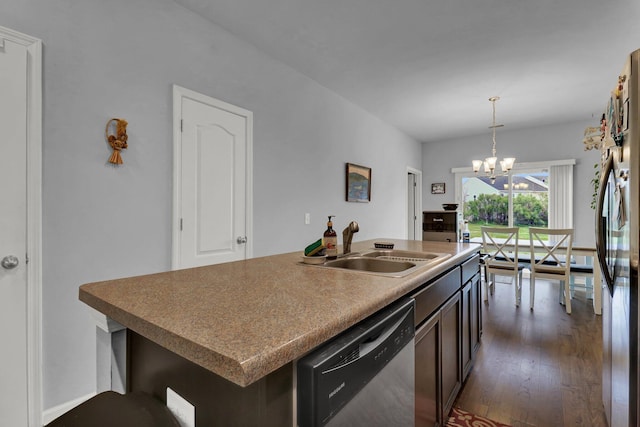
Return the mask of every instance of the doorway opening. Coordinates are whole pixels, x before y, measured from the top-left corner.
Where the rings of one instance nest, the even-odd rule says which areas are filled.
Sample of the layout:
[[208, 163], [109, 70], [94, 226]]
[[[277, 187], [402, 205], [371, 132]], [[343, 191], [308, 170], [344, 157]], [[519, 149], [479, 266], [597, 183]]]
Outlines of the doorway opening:
[[422, 240], [422, 172], [416, 169], [407, 166], [407, 213], [406, 217], [407, 229], [407, 240]]

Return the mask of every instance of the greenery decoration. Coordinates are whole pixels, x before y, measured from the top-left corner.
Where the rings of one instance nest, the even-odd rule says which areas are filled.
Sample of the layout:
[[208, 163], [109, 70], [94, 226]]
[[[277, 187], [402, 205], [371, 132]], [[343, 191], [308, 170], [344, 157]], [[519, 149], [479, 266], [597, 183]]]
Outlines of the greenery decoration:
[[593, 189], [591, 204], [590, 203], [591, 208], [595, 210], [596, 209], [598, 192], [600, 183], [600, 164], [595, 162], [594, 166], [595, 172], [591, 180], [591, 184]]

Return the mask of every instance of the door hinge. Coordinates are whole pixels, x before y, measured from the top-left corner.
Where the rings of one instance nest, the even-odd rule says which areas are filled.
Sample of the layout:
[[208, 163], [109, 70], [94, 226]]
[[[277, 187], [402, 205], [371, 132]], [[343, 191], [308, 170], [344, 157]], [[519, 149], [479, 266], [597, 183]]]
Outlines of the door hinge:
[[25, 264], [28, 264], [29, 262], [29, 258], [28, 254], [25, 254]]
[[183, 229], [183, 220], [181, 217], [180, 222], [180, 231], [184, 230]]
[[183, 121], [181, 118], [180, 128], [181, 134], [183, 131]]

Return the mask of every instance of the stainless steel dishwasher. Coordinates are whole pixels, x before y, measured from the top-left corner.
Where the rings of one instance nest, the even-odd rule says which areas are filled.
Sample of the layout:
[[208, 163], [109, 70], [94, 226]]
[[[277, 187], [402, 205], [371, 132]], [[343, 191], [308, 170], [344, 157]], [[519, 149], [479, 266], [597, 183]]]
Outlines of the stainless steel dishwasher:
[[336, 426], [361, 427], [413, 427], [415, 415], [414, 378], [414, 300], [404, 299], [376, 313], [301, 359], [297, 365], [297, 375], [298, 427]]

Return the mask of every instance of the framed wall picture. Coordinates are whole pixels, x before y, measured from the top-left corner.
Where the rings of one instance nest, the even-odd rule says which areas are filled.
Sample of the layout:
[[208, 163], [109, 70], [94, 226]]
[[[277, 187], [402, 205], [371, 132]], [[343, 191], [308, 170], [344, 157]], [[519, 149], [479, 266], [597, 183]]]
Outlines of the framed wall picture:
[[346, 202], [369, 202], [371, 198], [371, 168], [350, 163], [346, 163]]
[[431, 193], [434, 194], [445, 194], [445, 183], [432, 183], [431, 186]]

